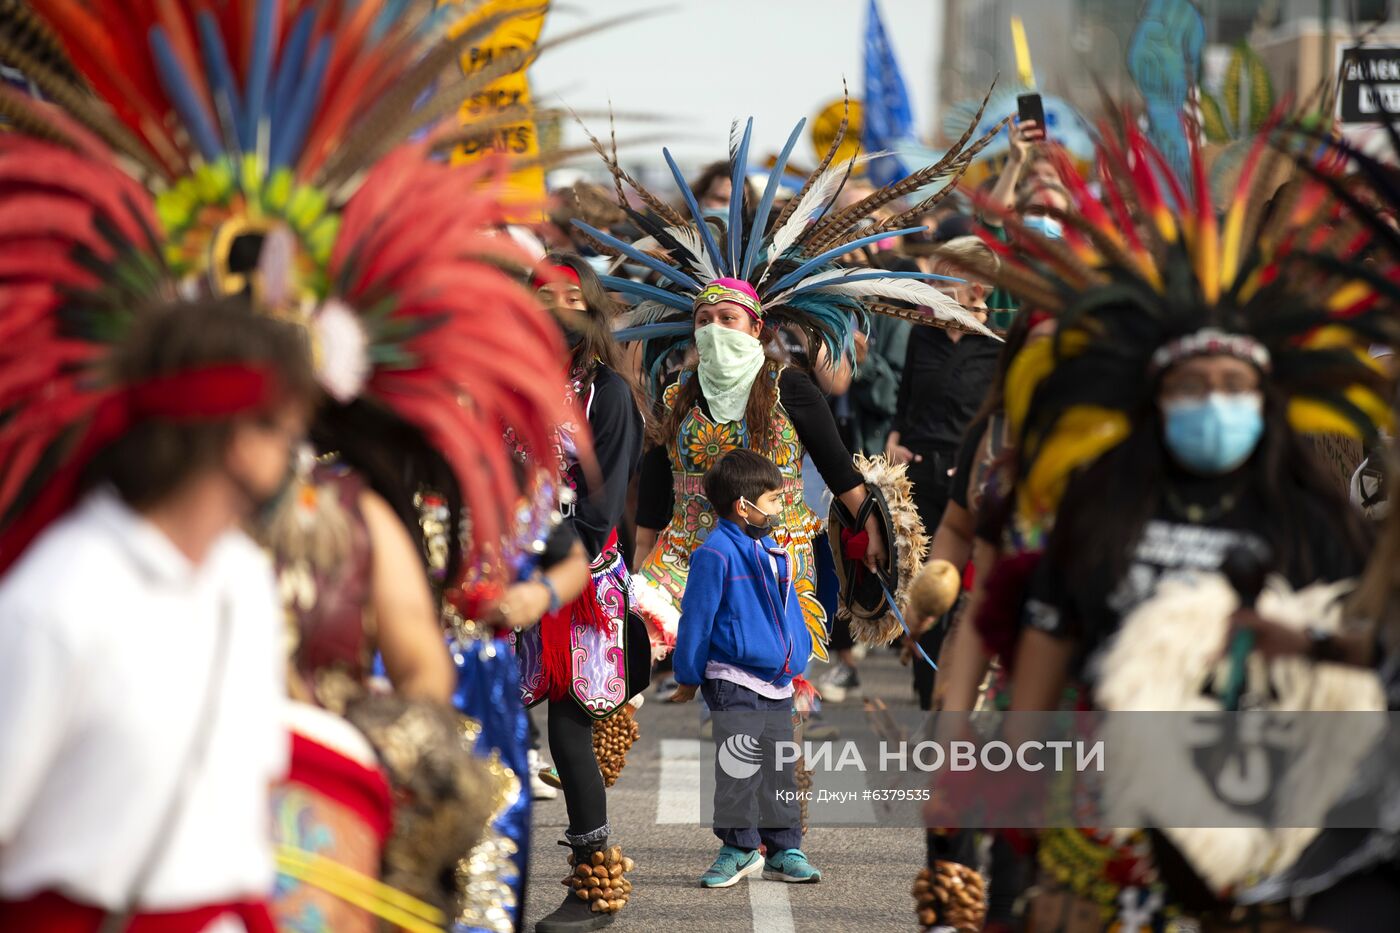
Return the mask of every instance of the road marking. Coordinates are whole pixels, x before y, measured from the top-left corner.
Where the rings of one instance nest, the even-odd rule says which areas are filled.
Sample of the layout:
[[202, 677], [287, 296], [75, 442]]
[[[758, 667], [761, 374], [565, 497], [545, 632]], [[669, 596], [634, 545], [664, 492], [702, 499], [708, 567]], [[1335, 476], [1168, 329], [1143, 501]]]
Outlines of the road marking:
[[795, 929], [788, 892], [788, 884], [783, 882], [765, 881], [750, 877], [748, 883], [750, 904], [753, 920], [754, 933], [794, 933]]
[[660, 785], [658, 790], [656, 824], [699, 824], [701, 808], [701, 741], [697, 739], [663, 739], [661, 743]]

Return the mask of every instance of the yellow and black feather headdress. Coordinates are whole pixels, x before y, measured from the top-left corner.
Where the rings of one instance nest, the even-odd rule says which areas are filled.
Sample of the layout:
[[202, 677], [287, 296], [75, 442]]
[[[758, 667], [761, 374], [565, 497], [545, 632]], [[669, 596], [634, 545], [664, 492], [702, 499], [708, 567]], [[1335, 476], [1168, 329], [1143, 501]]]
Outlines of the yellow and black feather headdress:
[[[1024, 518], [1053, 514], [1069, 476], [1124, 441], [1152, 403], [1158, 373], [1176, 359], [1204, 352], [1225, 352], [1254, 362], [1286, 400], [1288, 421], [1296, 431], [1367, 438], [1390, 423], [1389, 378], [1368, 352], [1374, 345], [1394, 343], [1400, 328], [1400, 238], [1381, 209], [1396, 190], [1384, 167], [1338, 143], [1280, 129], [1277, 120], [1256, 137], [1230, 203], [1214, 205], [1198, 149], [1193, 151], [1193, 177], [1184, 185], [1130, 120], [1104, 132], [1098, 153], [1099, 197], [1072, 172], [1064, 172], [1073, 203], [1068, 211], [1056, 213], [1064, 224], [1064, 239], [1048, 240], [1010, 217], [1005, 220], [1018, 249], [991, 241], [1001, 258], [998, 270], [981, 270], [1032, 308], [1057, 320], [1055, 339], [1030, 343], [1006, 377], [1007, 411], [1022, 447], [1018, 509]], [[1299, 167], [1294, 179], [1274, 192], [1281, 168]]]

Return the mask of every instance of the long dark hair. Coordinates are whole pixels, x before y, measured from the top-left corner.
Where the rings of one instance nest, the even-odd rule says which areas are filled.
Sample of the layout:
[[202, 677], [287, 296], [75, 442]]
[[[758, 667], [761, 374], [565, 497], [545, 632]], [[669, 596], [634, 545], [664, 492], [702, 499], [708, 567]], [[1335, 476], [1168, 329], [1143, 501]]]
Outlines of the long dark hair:
[[[1146, 524], [1158, 512], [1169, 484], [1170, 456], [1162, 440], [1162, 421], [1153, 393], [1129, 438], [1071, 479], [1059, 507], [1045, 555], [1054, 573], [1076, 590], [1080, 605], [1104, 605], [1129, 568]], [[1274, 569], [1296, 583], [1314, 579], [1318, 573], [1312, 541], [1331, 537], [1360, 564], [1369, 546], [1369, 536], [1359, 516], [1319, 464], [1310, 446], [1292, 430], [1286, 419], [1286, 399], [1268, 383], [1263, 384], [1265, 428], [1258, 447], [1246, 466], [1242, 484], [1255, 491], [1262, 503], [1260, 532], [1273, 549]], [[1091, 643], [1112, 633], [1087, 631], [1082, 633]]]
[[587, 310], [582, 319], [582, 342], [572, 351], [572, 361], [575, 368], [582, 368], [586, 386], [596, 377], [598, 363], [606, 367], [625, 382], [640, 413], [646, 418], [648, 407], [645, 397], [624, 360], [622, 350], [613, 335], [612, 323], [622, 313], [586, 260], [574, 253], [552, 252], [544, 260], [545, 264], [568, 267], [578, 275], [580, 288]]
[[[463, 504], [461, 491], [450, 465], [420, 431], [375, 402], [361, 398], [344, 405], [330, 400], [323, 405], [311, 429], [311, 439], [317, 450], [336, 453], [341, 461], [359, 472], [386, 502], [410, 532], [425, 567], [431, 566], [426, 541], [422, 533], [416, 497], [421, 490], [433, 490], [445, 498], [450, 515], [462, 516]], [[448, 534], [444, 580], [455, 581], [467, 555], [463, 553], [461, 534]]]

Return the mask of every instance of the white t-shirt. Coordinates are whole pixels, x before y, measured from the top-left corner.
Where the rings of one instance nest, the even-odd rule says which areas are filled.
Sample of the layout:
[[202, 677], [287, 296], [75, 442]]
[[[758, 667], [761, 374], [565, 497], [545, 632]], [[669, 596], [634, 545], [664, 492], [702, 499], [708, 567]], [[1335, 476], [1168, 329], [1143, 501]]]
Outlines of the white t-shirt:
[[[162, 532], [106, 491], [94, 493], [44, 533], [0, 582], [0, 897], [17, 900], [48, 889], [97, 907], [120, 909], [184, 779], [189, 781], [181, 810], [138, 905], [142, 910], [176, 910], [267, 896], [275, 879], [270, 840], [269, 785], [285, 773], [290, 748], [280, 717], [285, 688], [283, 624], [268, 560], [243, 533], [231, 531], [218, 540], [203, 563], [193, 566]], [[222, 688], [210, 723], [197, 723], [212, 675], [220, 613], [227, 614], [227, 647]], [[202, 765], [192, 775], [182, 776], [196, 728], [213, 730]]]

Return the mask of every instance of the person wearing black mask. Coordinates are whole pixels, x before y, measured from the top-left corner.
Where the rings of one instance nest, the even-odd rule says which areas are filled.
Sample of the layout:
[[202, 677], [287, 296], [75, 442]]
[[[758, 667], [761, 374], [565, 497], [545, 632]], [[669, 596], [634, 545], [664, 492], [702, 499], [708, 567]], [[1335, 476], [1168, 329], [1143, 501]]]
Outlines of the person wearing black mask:
[[[562, 483], [558, 509], [589, 553], [592, 582], [578, 601], [562, 607], [555, 592], [540, 588], [542, 623], [518, 636], [522, 698], [529, 706], [548, 699], [548, 737], [570, 819], [564, 840], [572, 848], [576, 865], [586, 865], [596, 852], [606, 852], [611, 834], [603, 779], [593, 748], [593, 721], [619, 712], [650, 680], [650, 642], [643, 623], [627, 611], [628, 571], [619, 542], [629, 483], [641, 457], [644, 424], [639, 390], [622, 375], [621, 353], [610, 332], [613, 304], [586, 260], [571, 254], [550, 254], [536, 270], [532, 283], [539, 298], [553, 313], [572, 352], [570, 395], [579, 418], [561, 433], [553, 452], [526, 455], [526, 462], [546, 467], [554, 456]], [[535, 927], [556, 933], [594, 929], [610, 921], [612, 914], [595, 911], [569, 891], [562, 905]], [[596, 471], [582, 466], [573, 435], [587, 421]], [[592, 676], [574, 677], [572, 671], [588, 671]]]

